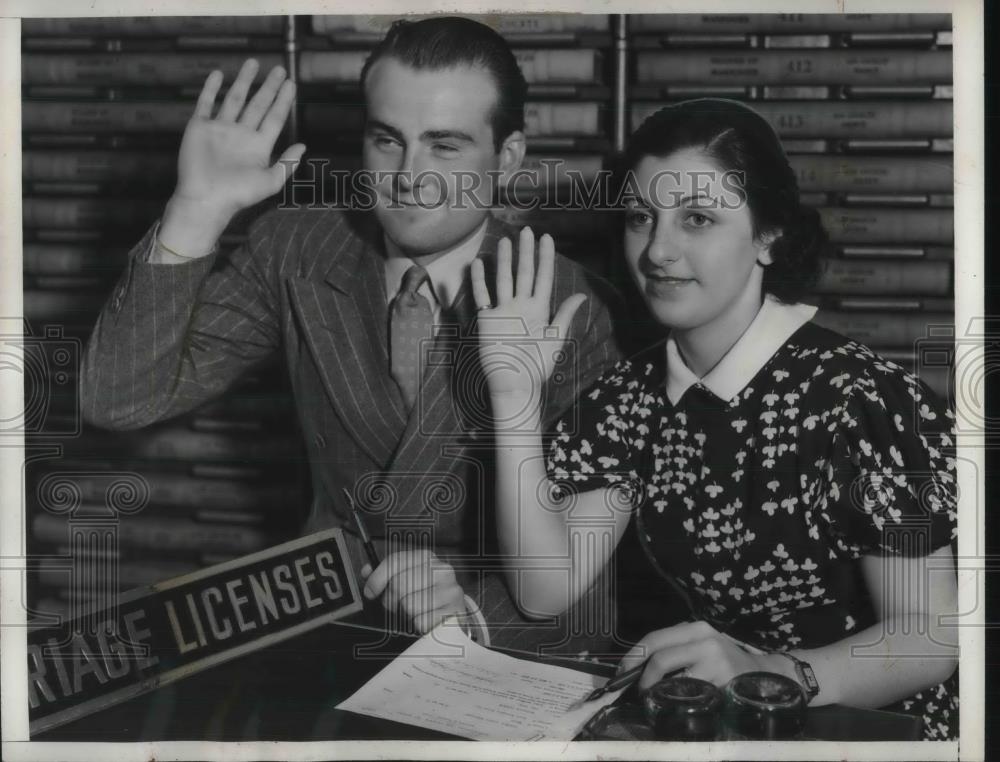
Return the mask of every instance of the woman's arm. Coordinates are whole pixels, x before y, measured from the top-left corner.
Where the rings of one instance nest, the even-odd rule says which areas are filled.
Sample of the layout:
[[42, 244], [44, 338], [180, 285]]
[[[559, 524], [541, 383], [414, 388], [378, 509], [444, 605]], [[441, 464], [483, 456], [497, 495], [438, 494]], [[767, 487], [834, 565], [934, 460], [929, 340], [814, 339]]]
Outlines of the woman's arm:
[[[951, 548], [947, 545], [925, 557], [907, 557], [873, 554], [862, 557], [861, 568], [875, 608], [878, 623], [844, 639], [817, 649], [790, 652], [811, 665], [820, 685], [820, 692], [812, 704], [837, 703], [866, 708], [880, 707], [942, 682], [950, 676], [958, 662], [956, 627], [941, 622], [944, 618], [957, 613], [957, 585]], [[792, 661], [780, 656], [769, 655], [773, 669], [794, 676]]]
[[512, 275], [512, 245], [506, 238], [498, 245], [496, 305], [492, 305], [481, 260], [474, 261], [472, 279], [474, 299], [479, 310], [477, 323], [482, 368], [486, 374], [496, 429], [497, 530], [506, 565], [506, 576], [515, 600], [527, 617], [547, 617], [563, 612], [589, 588], [607, 563], [628, 522], [629, 512], [617, 489], [596, 489], [561, 500], [555, 498], [545, 469], [541, 433], [541, 411], [544, 385], [554, 367], [557, 348], [551, 339], [567, 337], [573, 316], [583, 300], [582, 294], [569, 297], [551, 318], [550, 309], [554, 264], [554, 243], [546, 234], [540, 241], [536, 275], [534, 235], [526, 227], [520, 234], [516, 283]]
[[[559, 499], [555, 498], [544, 464], [540, 430], [536, 412], [534, 429], [509, 431], [498, 424], [496, 437], [497, 509], [497, 528], [508, 584], [520, 609], [527, 617], [545, 617], [562, 613], [585, 593], [606, 566], [628, 523], [630, 506], [622, 490], [607, 488], [596, 489]], [[494, 410], [499, 421], [507, 413], [526, 409], [520, 399], [494, 399]]]
[[[945, 547], [925, 557], [867, 555], [860, 562], [880, 622], [832, 644], [815, 649], [799, 649], [788, 652], [811, 665], [821, 688], [811, 705], [836, 703], [865, 708], [882, 707], [946, 680], [954, 670], [958, 658], [955, 628], [942, 623], [942, 618], [957, 611], [957, 588], [950, 547]], [[626, 671], [648, 658], [639, 686], [642, 690], [654, 684], [664, 673], [686, 667], [689, 674], [721, 686], [740, 673], [757, 670], [776, 672], [797, 679], [793, 662], [783, 655], [762, 653], [746, 647], [704, 622], [683, 624], [650, 633], [622, 660], [618, 671]]]
[[[879, 707], [945, 680], [953, 672], [957, 659], [957, 635], [953, 625], [942, 625], [942, 618], [957, 613], [957, 583], [951, 549], [945, 542], [954, 536], [956, 508], [953, 414], [919, 380], [877, 362], [844, 387], [846, 406], [838, 429], [834, 470], [843, 484], [852, 485], [818, 513], [829, 524], [843, 551], [857, 557], [878, 623], [826, 647], [794, 653], [812, 664], [821, 686], [818, 703], [836, 702], [862, 707]], [[886, 412], [914, 410], [912, 417]], [[893, 551], [900, 547], [912, 550], [906, 556]]]

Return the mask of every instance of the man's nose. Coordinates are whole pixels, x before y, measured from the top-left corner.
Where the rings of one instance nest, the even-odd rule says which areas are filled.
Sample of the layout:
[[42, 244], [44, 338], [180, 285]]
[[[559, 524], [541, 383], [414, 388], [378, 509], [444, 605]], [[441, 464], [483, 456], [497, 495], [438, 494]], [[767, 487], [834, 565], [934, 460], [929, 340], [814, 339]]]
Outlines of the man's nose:
[[441, 174], [440, 170], [428, 165], [421, 157], [408, 163], [406, 170], [399, 175], [399, 182], [397, 186], [397, 193], [409, 196], [412, 202], [425, 207], [435, 208], [447, 202], [449, 195], [447, 179]]
[[408, 148], [400, 154], [399, 162], [395, 170], [393, 176], [393, 183], [398, 191], [408, 192], [412, 189], [414, 180], [414, 166], [415, 162], [413, 148]]
[[407, 146], [404, 150], [399, 153], [399, 158], [395, 167], [392, 168], [392, 180], [393, 188], [400, 192], [408, 193], [412, 190], [417, 171], [417, 152], [414, 146]]

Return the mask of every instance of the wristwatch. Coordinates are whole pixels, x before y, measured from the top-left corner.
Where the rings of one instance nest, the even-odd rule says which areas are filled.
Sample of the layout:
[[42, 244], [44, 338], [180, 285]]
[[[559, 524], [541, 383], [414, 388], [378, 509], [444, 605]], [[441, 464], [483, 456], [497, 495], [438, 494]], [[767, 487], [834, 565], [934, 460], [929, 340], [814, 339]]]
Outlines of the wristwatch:
[[791, 653], [779, 651], [772, 652], [790, 659], [794, 663], [796, 675], [798, 680], [805, 690], [810, 701], [819, 693], [820, 689], [819, 684], [814, 671], [809, 663], [792, 655]]

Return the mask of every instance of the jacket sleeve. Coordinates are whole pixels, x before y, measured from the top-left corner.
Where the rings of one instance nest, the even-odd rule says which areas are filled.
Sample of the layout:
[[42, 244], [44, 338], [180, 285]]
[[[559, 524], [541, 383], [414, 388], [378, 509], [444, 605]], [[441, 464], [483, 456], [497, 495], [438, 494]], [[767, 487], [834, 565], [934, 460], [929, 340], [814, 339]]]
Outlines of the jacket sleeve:
[[616, 337], [614, 320], [621, 317], [622, 308], [620, 296], [607, 282], [588, 273], [581, 266], [567, 267], [559, 276], [560, 282], [552, 306], [555, 311], [563, 299], [575, 293], [584, 293], [587, 297], [574, 317], [564, 349], [563, 360], [557, 367], [547, 383], [546, 389], [543, 426], [545, 434], [552, 434], [556, 422], [572, 409], [583, 393], [592, 386], [603, 373], [616, 365], [623, 356]]
[[281, 333], [276, 288], [269, 275], [270, 215], [266, 215], [251, 226], [248, 240], [227, 257], [214, 252], [206, 257], [175, 265], [151, 264], [146, 261], [158, 227], [151, 228], [129, 254], [127, 266], [99, 316], [84, 351], [80, 376], [81, 409], [84, 420], [96, 426], [118, 430], [136, 429], [187, 412], [224, 392], [245, 370], [264, 361], [279, 348]]

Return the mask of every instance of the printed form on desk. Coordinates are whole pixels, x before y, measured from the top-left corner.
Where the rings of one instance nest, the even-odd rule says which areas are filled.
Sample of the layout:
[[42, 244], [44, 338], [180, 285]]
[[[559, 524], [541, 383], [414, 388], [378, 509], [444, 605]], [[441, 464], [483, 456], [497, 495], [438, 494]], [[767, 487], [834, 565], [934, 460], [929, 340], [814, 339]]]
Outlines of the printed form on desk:
[[572, 704], [606, 682], [606, 678], [571, 669], [519, 659], [484, 648], [465, 636], [460, 627], [446, 622], [416, 642], [337, 708], [343, 710], [423, 727], [475, 740], [500, 741], [571, 740], [596, 712], [616, 699], [622, 691], [612, 692], [571, 710]]

